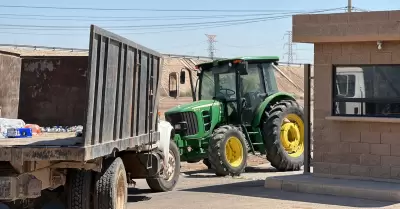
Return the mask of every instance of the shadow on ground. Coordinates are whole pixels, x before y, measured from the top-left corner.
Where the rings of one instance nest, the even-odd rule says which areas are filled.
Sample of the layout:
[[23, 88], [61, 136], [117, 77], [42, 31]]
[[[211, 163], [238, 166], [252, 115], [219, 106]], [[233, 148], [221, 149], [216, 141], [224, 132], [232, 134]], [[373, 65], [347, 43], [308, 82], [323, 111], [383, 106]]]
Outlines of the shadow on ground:
[[[205, 169], [201, 170], [189, 171], [184, 171], [180, 173], [187, 175], [184, 177], [189, 178], [222, 178], [220, 177], [215, 175], [214, 171], [211, 169]], [[247, 173], [270, 173], [272, 172], [276, 173], [280, 172], [276, 169], [272, 167], [260, 167], [248, 166], [250, 167], [246, 167], [245, 172], [241, 175], [245, 175]]]
[[[128, 188], [128, 198], [127, 202], [130, 203], [136, 202], [147, 201], [151, 199], [151, 197], [147, 196], [147, 194], [151, 194], [153, 192], [149, 189], [144, 189], [132, 188]], [[133, 195], [135, 196], [132, 196]]]
[[[283, 200], [313, 203], [331, 205], [344, 206], [349, 207], [368, 208], [372, 208], [389, 206], [395, 204], [391, 202], [382, 202], [360, 199], [343, 197], [339, 197], [326, 195], [314, 195], [301, 193], [287, 192], [282, 191], [278, 190], [273, 190], [264, 188], [265, 180], [259, 180], [255, 181], [249, 181], [236, 183], [202, 187], [187, 189], [179, 190], [182, 191], [213, 193], [236, 195], [253, 197], [264, 198], [270, 198], [274, 199]], [[338, 197], [340, 199], [338, 202]]]

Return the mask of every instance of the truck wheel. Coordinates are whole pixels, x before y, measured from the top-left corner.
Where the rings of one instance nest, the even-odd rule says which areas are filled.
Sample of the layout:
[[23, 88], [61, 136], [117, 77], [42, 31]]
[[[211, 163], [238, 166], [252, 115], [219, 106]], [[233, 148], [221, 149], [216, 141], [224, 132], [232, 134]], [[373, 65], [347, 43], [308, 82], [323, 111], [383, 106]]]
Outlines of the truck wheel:
[[180, 157], [179, 150], [177, 146], [174, 141], [170, 141], [169, 150], [168, 163], [168, 167], [164, 170], [162, 174], [163, 178], [147, 178], [146, 180], [148, 184], [152, 191], [157, 192], [165, 192], [173, 190], [177, 183], [179, 179], [180, 173]]
[[68, 170], [66, 187], [67, 203], [67, 208], [70, 209], [91, 209], [92, 180], [92, 171], [70, 169], [72, 170]]
[[99, 209], [125, 209], [127, 204], [127, 188], [128, 188], [125, 168], [122, 160], [118, 157], [109, 164], [104, 166], [103, 172], [97, 174], [95, 185], [94, 208]]
[[303, 111], [296, 101], [286, 100], [285, 101], [281, 101], [274, 105], [270, 111], [265, 114], [262, 123], [262, 134], [265, 141], [267, 154], [267, 158], [273, 167], [274, 167], [280, 171], [295, 171], [300, 169], [304, 161], [304, 126], [303, 117], [304, 119]]
[[247, 163], [247, 146], [244, 134], [235, 127], [229, 125], [225, 125], [220, 127], [215, 130], [209, 144], [208, 153], [208, 159], [217, 176], [225, 176], [229, 175], [234, 176], [238, 176], [243, 173]]

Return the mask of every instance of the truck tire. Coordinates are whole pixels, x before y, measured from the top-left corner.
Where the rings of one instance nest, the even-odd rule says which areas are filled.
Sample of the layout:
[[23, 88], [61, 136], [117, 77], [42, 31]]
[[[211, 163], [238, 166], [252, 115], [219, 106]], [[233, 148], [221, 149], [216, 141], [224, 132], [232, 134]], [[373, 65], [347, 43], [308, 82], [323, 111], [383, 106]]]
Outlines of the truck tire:
[[93, 175], [91, 171], [82, 170], [70, 169], [67, 174], [66, 193], [67, 197], [66, 200], [67, 200], [66, 204], [68, 209], [91, 209], [91, 204], [92, 196], [91, 198], [92, 190], [92, 177]]
[[234, 176], [238, 176], [243, 173], [245, 168], [247, 164], [247, 145], [246, 140], [244, 134], [240, 130], [233, 126], [228, 125], [224, 125], [214, 130], [213, 135], [210, 141], [208, 149], [208, 159], [217, 176], [225, 176], [229, 175]]
[[168, 167], [166, 176], [163, 178], [147, 178], [146, 180], [148, 185], [153, 192], [165, 192], [173, 190], [177, 183], [179, 179], [180, 173], [180, 157], [179, 150], [177, 146], [174, 141], [170, 141], [169, 150], [168, 163]]
[[95, 183], [94, 202], [94, 208], [99, 209], [125, 209], [127, 204], [127, 188], [128, 190], [126, 171], [122, 160], [118, 157], [108, 163], [104, 167], [102, 172], [97, 174]]
[[262, 134], [266, 145], [267, 159], [271, 164], [274, 167], [280, 171], [296, 171], [300, 169], [304, 162], [304, 116], [303, 111], [296, 101], [289, 100], [285, 100], [279, 102], [272, 107], [270, 111], [266, 112], [261, 124]]

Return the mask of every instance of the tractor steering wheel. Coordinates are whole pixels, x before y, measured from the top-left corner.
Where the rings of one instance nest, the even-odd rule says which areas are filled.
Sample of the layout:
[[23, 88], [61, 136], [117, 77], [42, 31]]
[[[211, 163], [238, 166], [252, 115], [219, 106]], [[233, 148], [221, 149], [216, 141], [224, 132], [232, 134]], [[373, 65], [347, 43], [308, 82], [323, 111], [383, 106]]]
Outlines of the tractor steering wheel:
[[[225, 96], [226, 94], [229, 98], [230, 97], [234, 95], [235, 95], [236, 92], [230, 89], [222, 88], [220, 88], [220, 92], [222, 90], [226, 92]], [[231, 92], [231, 94], [227, 93], [230, 92]]]

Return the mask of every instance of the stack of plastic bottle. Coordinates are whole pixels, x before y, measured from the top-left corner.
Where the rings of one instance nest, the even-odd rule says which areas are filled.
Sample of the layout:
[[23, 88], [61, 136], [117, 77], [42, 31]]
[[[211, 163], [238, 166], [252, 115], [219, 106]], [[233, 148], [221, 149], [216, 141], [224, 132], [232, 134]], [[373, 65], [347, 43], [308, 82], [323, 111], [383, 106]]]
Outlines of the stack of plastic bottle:
[[75, 132], [81, 130], [83, 130], [83, 126], [79, 125], [77, 126], [61, 126], [45, 127], [41, 127], [41, 132], [44, 133], [56, 133], [71, 132]]
[[7, 130], [10, 128], [23, 128], [25, 126], [25, 122], [22, 120], [18, 119], [14, 119], [0, 118], [0, 138], [7, 138]]

